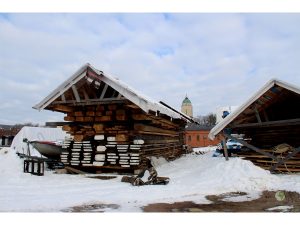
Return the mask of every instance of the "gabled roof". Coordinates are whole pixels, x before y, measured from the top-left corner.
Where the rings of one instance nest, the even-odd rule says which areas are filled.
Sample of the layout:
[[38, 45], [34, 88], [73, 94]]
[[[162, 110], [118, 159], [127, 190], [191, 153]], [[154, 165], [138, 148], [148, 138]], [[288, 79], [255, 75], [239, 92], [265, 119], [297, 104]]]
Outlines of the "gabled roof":
[[223, 120], [212, 129], [209, 134], [209, 138], [213, 140], [215, 137], [217, 135], [226, 127], [231, 123], [240, 115], [247, 109], [255, 103], [261, 102], [262, 106], [270, 97], [265, 93], [280, 92], [283, 90], [279, 90], [275, 88], [277, 87], [281, 87], [281, 89], [285, 89], [289, 91], [293, 92], [297, 94], [300, 94], [300, 88], [296, 86], [287, 83], [276, 79], [272, 79], [268, 82], [260, 89], [249, 99], [242, 105], [230, 114]]
[[[117, 92], [118, 96], [114, 98], [122, 99], [126, 99], [133, 103], [142, 109], [143, 111], [147, 113], [150, 111], [158, 112], [169, 116], [172, 118], [177, 118], [184, 119], [184, 117], [178, 113], [164, 106], [158, 102], [156, 102], [147, 97], [146, 97], [134, 90], [130, 87], [119, 80], [107, 74], [105, 74], [101, 71], [93, 67], [88, 63], [84, 65], [68, 79], [60, 85], [45, 98], [39, 103], [32, 108], [40, 110], [46, 109], [55, 101], [60, 100], [64, 98], [63, 96], [65, 92], [72, 89], [78, 83], [85, 79], [92, 83], [98, 82], [99, 86], [101, 82], [110, 87]], [[105, 91], [108, 87], [104, 87]], [[100, 98], [104, 98], [102, 94]], [[76, 92], [78, 90], [73, 90]], [[78, 100], [78, 97], [75, 99]], [[188, 116], [185, 117], [189, 118]]]

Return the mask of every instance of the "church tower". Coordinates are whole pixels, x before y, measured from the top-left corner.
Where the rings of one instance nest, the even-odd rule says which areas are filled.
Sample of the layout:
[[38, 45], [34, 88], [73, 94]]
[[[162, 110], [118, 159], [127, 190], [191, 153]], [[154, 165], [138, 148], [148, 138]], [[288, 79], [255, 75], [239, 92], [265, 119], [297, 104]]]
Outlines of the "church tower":
[[181, 108], [181, 112], [189, 116], [189, 117], [193, 117], [193, 111], [192, 104], [188, 97], [187, 98], [187, 94], [184, 100], [183, 100]]

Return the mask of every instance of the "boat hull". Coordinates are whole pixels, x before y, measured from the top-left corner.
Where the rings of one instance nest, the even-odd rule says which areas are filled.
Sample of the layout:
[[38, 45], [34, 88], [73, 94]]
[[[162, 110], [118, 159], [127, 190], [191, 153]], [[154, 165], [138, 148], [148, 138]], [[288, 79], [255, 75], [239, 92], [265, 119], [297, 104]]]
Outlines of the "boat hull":
[[48, 158], [53, 159], [59, 159], [62, 152], [62, 146], [56, 145], [55, 143], [51, 142], [33, 141], [32, 140], [31, 144], [40, 154]]

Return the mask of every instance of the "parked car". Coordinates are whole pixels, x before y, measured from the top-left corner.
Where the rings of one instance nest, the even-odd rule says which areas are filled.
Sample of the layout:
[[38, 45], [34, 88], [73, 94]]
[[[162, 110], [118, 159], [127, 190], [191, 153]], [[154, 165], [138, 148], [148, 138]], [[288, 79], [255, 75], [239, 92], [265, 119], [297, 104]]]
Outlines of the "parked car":
[[[228, 154], [229, 157], [231, 157], [232, 153], [236, 153], [240, 152], [243, 146], [242, 144], [231, 139], [228, 139], [226, 143]], [[213, 157], [217, 157], [223, 154], [224, 157], [225, 155], [223, 146], [223, 142], [222, 142], [220, 143], [219, 143], [215, 152], [213, 155]]]

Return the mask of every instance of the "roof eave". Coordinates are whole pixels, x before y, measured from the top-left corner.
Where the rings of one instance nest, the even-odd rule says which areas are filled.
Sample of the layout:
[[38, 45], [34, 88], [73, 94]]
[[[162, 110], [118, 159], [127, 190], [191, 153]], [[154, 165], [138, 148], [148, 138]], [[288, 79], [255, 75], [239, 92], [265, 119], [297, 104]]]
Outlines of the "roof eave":
[[58, 87], [53, 91], [39, 103], [32, 107], [40, 111], [46, 108], [51, 102], [62, 94], [66, 90], [69, 88], [86, 74], [84, 72], [89, 66], [90, 68], [90, 64], [88, 63], [87, 63], [84, 65], [78, 70], [68, 79], [64, 82]]
[[212, 129], [209, 134], [208, 137], [212, 140], [231, 122], [242, 112], [250, 105], [266, 92], [276, 84], [277, 85], [294, 92], [300, 94], [300, 88], [277, 79], [272, 79], [269, 81], [260, 89], [247, 101], [232, 113], [230, 114], [222, 121], [213, 128]]

